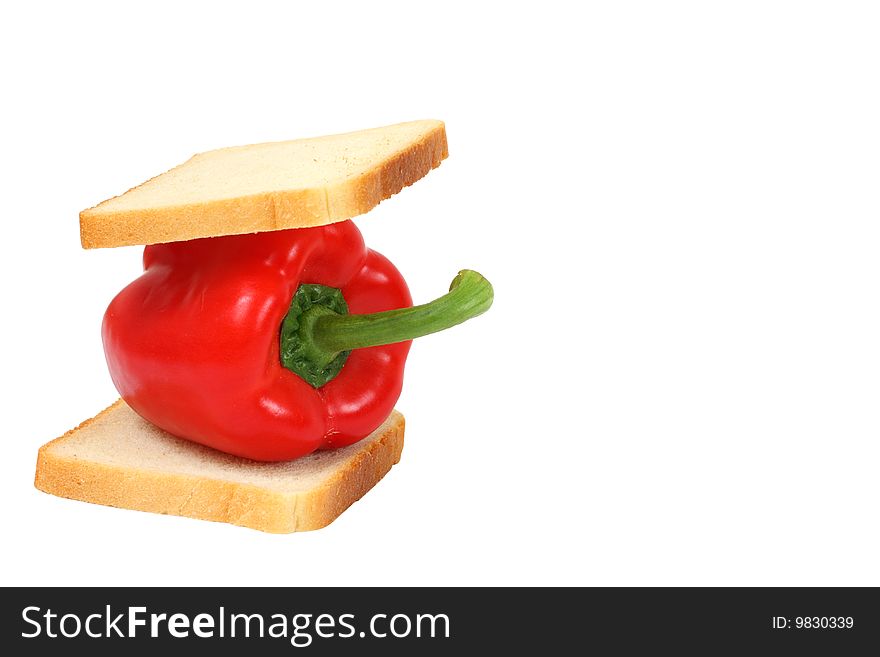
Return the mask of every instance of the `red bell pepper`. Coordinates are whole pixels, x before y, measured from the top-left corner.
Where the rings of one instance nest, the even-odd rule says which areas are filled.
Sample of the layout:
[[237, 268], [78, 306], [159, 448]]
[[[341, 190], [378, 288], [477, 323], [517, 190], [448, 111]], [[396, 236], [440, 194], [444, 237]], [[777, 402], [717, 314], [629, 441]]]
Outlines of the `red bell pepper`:
[[478, 274], [465, 270], [453, 282], [449, 295], [414, 309], [405, 280], [386, 258], [366, 248], [360, 233], [351, 221], [326, 226], [192, 240], [147, 246], [144, 252], [144, 273], [115, 297], [106, 311], [101, 334], [112, 379], [124, 400], [144, 418], [173, 434], [238, 456], [267, 461], [291, 460], [319, 449], [350, 445], [375, 430], [388, 416], [400, 394], [405, 362], [412, 338], [446, 328], [484, 312], [492, 302], [492, 286]]

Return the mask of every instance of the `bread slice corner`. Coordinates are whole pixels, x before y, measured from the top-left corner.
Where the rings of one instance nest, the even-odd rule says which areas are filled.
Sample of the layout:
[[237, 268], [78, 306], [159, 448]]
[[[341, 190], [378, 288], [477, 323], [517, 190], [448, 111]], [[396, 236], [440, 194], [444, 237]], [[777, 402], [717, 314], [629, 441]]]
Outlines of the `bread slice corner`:
[[323, 225], [346, 220], [364, 213], [426, 175], [449, 155], [444, 122], [437, 120], [420, 120], [338, 135], [218, 149], [193, 156], [190, 160], [80, 214], [80, 235], [83, 248], [92, 248], [161, 243], [208, 237]]
[[371, 435], [351, 446], [319, 452], [289, 462], [263, 463], [232, 456], [170, 435], [141, 418], [120, 399], [102, 412], [39, 449], [34, 486], [42, 491], [56, 496], [121, 508], [223, 522], [273, 533], [285, 533], [318, 529], [329, 524], [370, 489], [399, 461], [403, 447], [404, 417], [396, 411]]

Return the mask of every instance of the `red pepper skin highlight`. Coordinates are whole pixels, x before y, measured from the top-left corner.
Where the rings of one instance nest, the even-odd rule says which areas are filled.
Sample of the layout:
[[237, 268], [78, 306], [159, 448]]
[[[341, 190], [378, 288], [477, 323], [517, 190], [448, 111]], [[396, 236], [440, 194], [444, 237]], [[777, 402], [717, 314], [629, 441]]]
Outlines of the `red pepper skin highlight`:
[[413, 306], [409, 290], [398, 270], [381, 255], [365, 247], [361, 234], [351, 221], [317, 227], [211, 238], [146, 246], [144, 253], [144, 273], [115, 297], [105, 313], [102, 329], [104, 349], [112, 379], [124, 400], [145, 419], [173, 434], [234, 455], [262, 461], [291, 460], [320, 449], [349, 445], [368, 435], [388, 417], [401, 392], [405, 361], [412, 341], [354, 349], [337, 377], [317, 389], [280, 364], [279, 329], [299, 284], [314, 283], [341, 289], [351, 314], [365, 314]]

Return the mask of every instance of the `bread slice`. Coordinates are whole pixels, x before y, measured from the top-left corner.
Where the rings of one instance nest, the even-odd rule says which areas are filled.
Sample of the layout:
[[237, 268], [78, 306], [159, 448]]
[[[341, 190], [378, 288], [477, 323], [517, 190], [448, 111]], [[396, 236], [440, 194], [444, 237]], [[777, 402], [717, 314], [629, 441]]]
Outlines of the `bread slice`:
[[422, 120], [339, 135], [219, 149], [196, 155], [185, 163], [91, 209], [80, 212], [81, 246], [87, 248], [159, 243], [206, 237], [321, 225], [346, 220], [366, 212], [385, 199], [426, 175], [449, 155], [444, 124], [436, 120]]
[[330, 451], [320, 451], [290, 462], [263, 463], [235, 457], [173, 436], [142, 419], [120, 399], [106, 410], [39, 449], [35, 481], [37, 489], [58, 496], [116, 507], [223, 522], [274, 533], [312, 530], [326, 526], [374, 486], [399, 461], [403, 445], [404, 417], [395, 410], [377, 430], [356, 444]]

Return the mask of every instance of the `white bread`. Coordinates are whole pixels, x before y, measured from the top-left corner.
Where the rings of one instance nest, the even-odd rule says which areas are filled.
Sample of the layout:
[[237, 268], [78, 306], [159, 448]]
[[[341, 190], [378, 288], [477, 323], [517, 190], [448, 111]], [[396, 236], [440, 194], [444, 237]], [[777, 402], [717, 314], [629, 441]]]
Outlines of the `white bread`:
[[322, 225], [349, 219], [363, 213], [422, 177], [449, 155], [444, 124], [436, 120], [421, 120], [351, 133], [316, 138], [225, 148], [196, 155], [185, 163], [95, 207], [80, 213], [81, 244], [87, 248], [159, 243], [205, 237]]
[[278, 463], [262, 463], [236, 457], [172, 436], [139, 417], [121, 399], [104, 411], [39, 450], [35, 482], [37, 489], [62, 497], [123, 508], [223, 522], [274, 533], [312, 530], [326, 526], [368, 491], [399, 461], [403, 445], [404, 417], [395, 410], [375, 432], [354, 445], [328, 451], [320, 451], [293, 461]]

